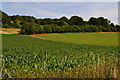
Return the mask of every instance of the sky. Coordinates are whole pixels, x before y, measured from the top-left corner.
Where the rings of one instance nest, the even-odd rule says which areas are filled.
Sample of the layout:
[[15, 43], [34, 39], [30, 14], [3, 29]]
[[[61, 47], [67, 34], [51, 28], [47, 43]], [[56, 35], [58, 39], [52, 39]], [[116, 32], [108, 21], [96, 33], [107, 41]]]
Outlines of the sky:
[[108, 19], [112, 22], [116, 24], [118, 24], [118, 2], [9, 2], [5, 1], [7, 2], [2, 2], [2, 11], [3, 11], [9, 15], [28, 15], [33, 16], [37, 18], [59, 18], [63, 16], [67, 16], [65, 17], [70, 18], [72, 16], [81, 16], [84, 20], [88, 21], [90, 17], [104, 17]]
[[1, 0], [4, 2], [31, 2], [29, 1], [34, 2], [118, 2], [120, 0]]

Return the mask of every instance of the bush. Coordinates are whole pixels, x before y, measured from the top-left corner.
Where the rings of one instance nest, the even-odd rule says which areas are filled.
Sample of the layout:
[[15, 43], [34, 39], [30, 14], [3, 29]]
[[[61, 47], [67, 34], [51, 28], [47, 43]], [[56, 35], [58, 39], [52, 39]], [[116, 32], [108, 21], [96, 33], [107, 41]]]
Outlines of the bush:
[[5, 24], [1, 27], [5, 28], [9, 28], [10, 26], [7, 24]]
[[24, 23], [23, 25], [20, 33], [23, 34], [34, 34], [35, 30], [36, 24], [32, 23]]

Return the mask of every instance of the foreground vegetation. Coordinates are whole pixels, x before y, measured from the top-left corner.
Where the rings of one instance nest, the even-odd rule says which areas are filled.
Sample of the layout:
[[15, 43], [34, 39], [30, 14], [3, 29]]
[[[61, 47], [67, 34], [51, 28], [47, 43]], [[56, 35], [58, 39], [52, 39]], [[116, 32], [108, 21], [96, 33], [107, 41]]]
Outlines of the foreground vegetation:
[[[77, 44], [61, 42], [55, 41], [45, 40], [38, 38], [33, 37], [24, 35], [6, 35], [4, 34], [2, 38], [3, 38], [3, 44], [2, 42], [3, 47], [2, 52], [3, 53], [2, 66], [3, 66], [2, 73], [3, 71], [2, 76], [4, 79], [7, 78], [116, 78], [120, 77], [119, 73], [118, 72], [118, 67], [119, 63], [118, 63], [120, 55], [118, 53], [118, 46], [116, 45], [109, 46], [89, 45], [88, 43], [84, 44]], [[69, 38], [70, 41], [73, 38]]]

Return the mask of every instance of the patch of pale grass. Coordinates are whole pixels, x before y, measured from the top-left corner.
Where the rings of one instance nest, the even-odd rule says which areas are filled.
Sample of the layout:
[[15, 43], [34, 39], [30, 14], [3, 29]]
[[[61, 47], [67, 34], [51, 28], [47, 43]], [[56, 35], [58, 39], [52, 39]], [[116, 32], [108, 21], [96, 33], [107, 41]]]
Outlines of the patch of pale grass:
[[20, 31], [20, 29], [16, 28], [0, 28], [0, 34], [18, 34]]

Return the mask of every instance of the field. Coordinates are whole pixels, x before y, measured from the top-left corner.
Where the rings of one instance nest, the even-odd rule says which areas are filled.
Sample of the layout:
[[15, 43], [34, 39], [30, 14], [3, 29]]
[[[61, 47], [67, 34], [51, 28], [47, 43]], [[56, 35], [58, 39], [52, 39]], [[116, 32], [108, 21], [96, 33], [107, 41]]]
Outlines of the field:
[[0, 28], [0, 34], [18, 34], [20, 31], [20, 29], [16, 28]]
[[81, 33], [73, 34], [75, 33], [71, 34], [63, 34], [65, 35], [61, 34], [53, 34], [39, 35], [34, 35], [35, 37], [39, 37], [43, 39], [55, 41], [68, 42], [70, 43], [81, 44], [96, 45], [109, 46], [113, 46], [118, 45], [118, 33]]
[[32, 36], [13, 34], [3, 34], [2, 38], [2, 42], [3, 48], [2, 46], [3, 59], [1, 59], [3, 68], [2, 71], [2, 77], [5, 78], [119, 78], [120, 76], [118, 71], [118, 67], [119, 63], [118, 64], [119, 59], [118, 48], [117, 41], [118, 43], [117, 33], [98, 33], [94, 34], [58, 34], [38, 35], [32, 35]]

